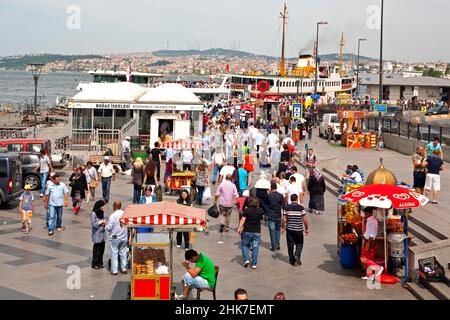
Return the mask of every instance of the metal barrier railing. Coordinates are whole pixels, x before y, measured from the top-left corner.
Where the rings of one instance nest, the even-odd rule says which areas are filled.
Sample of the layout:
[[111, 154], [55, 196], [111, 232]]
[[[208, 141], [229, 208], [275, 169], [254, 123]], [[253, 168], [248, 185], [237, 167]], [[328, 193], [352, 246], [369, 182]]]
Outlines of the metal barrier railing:
[[448, 145], [450, 142], [450, 127], [436, 126], [425, 124], [408, 122], [395, 120], [391, 118], [386, 118], [370, 117], [366, 119], [366, 129], [377, 131], [380, 121], [382, 125], [382, 132], [387, 133], [392, 135], [396, 135], [427, 142], [431, 142], [437, 136], [440, 140], [442, 145]]

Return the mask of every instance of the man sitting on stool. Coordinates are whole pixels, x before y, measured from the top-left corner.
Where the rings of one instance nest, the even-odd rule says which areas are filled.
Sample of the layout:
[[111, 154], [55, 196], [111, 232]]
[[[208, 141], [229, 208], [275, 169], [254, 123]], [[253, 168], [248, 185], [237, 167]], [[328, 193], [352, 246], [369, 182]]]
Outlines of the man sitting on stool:
[[[198, 254], [195, 250], [190, 249], [185, 252], [185, 257], [186, 261], [183, 264], [187, 271], [183, 278], [184, 287], [182, 296], [176, 296], [176, 300], [181, 300], [188, 299], [191, 289], [198, 288], [196, 289], [210, 288], [214, 288], [216, 279], [215, 278], [215, 267], [213, 262], [207, 256], [202, 253]], [[189, 267], [189, 263], [195, 263], [194, 270]]]

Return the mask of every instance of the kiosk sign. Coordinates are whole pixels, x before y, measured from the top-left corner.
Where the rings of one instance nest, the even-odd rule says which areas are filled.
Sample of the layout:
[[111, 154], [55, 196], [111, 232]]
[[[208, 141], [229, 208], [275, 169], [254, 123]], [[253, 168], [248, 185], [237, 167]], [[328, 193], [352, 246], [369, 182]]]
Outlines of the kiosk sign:
[[292, 112], [291, 116], [293, 120], [300, 120], [302, 118], [302, 114], [303, 106], [301, 103], [294, 103], [292, 106]]

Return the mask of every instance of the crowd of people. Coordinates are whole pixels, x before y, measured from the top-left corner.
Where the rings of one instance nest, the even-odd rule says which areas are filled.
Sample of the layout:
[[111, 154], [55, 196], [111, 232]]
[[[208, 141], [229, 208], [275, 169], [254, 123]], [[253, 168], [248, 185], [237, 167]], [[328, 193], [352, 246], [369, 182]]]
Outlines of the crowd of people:
[[[252, 113], [244, 111], [238, 112], [230, 106], [211, 106], [205, 113], [201, 150], [180, 150], [166, 149], [163, 153], [157, 141], [152, 148], [148, 147], [146, 157], [131, 159], [130, 138], [126, 137], [121, 145], [126, 169], [130, 171], [131, 194], [133, 204], [148, 204], [162, 200], [163, 185], [167, 193], [171, 191], [166, 181], [175, 171], [192, 171], [194, 176], [192, 188], [180, 189], [177, 201], [179, 205], [204, 207], [210, 198], [219, 212], [219, 233], [227, 233], [232, 230], [231, 219], [234, 210], [240, 213], [236, 228], [240, 243], [243, 267], [257, 270], [263, 226], [267, 226], [272, 253], [281, 250], [284, 235], [289, 261], [292, 266], [302, 266], [302, 254], [305, 238], [310, 233], [308, 213], [322, 214], [325, 210], [326, 182], [318, 167], [319, 160], [314, 150], [307, 145], [305, 154], [301, 161], [304, 171], [300, 170], [295, 159], [295, 143], [291, 137], [292, 130], [300, 129], [300, 140], [310, 140], [315, 122], [313, 114], [307, 114], [301, 121], [292, 121], [287, 115], [280, 126], [273, 121], [263, 122]], [[40, 193], [46, 210], [46, 224], [49, 236], [63, 230], [62, 221], [63, 209], [68, 206], [70, 195], [74, 214], [78, 215], [84, 202], [94, 202], [91, 214], [91, 232], [93, 247], [91, 267], [102, 270], [105, 245], [109, 233], [110, 274], [127, 273], [128, 265], [127, 248], [133, 234], [119, 223], [124, 211], [120, 201], [113, 201], [113, 213], [107, 218], [105, 212], [110, 199], [111, 187], [116, 178], [117, 171], [106, 154], [97, 170], [91, 162], [75, 167], [68, 180], [68, 186], [61, 181], [61, 177], [53, 172], [50, 159], [43, 154], [36, 170], [40, 173], [42, 184]], [[205, 254], [193, 251], [189, 232], [178, 232], [176, 236], [176, 248], [184, 247], [186, 273], [183, 278], [184, 290], [177, 298], [186, 299], [192, 289], [215, 287], [215, 265]], [[421, 192], [432, 193], [432, 203], [437, 203], [437, 196], [440, 189], [439, 173], [442, 168], [442, 148], [436, 137], [426, 148], [418, 147], [413, 159], [414, 171], [414, 188]], [[28, 234], [34, 209], [34, 198], [29, 186], [25, 186], [19, 207], [22, 214], [23, 230]], [[343, 183], [363, 183], [365, 173], [356, 165], [349, 165], [343, 177]], [[245, 289], [238, 289], [235, 294], [236, 298], [247, 298]], [[102, 189], [101, 199], [96, 199], [96, 189], [100, 185]], [[283, 293], [277, 293], [275, 298], [284, 299]], [[165, 171], [161, 177], [162, 167]]]

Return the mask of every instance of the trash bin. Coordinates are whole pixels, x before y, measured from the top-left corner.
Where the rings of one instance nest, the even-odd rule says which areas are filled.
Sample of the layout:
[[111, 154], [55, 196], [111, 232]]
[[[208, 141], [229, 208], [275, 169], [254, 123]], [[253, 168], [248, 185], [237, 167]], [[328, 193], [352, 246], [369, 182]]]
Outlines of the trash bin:
[[357, 263], [357, 248], [356, 244], [345, 244], [341, 243], [340, 248], [340, 261], [342, 268], [347, 269], [353, 269], [356, 267]]

